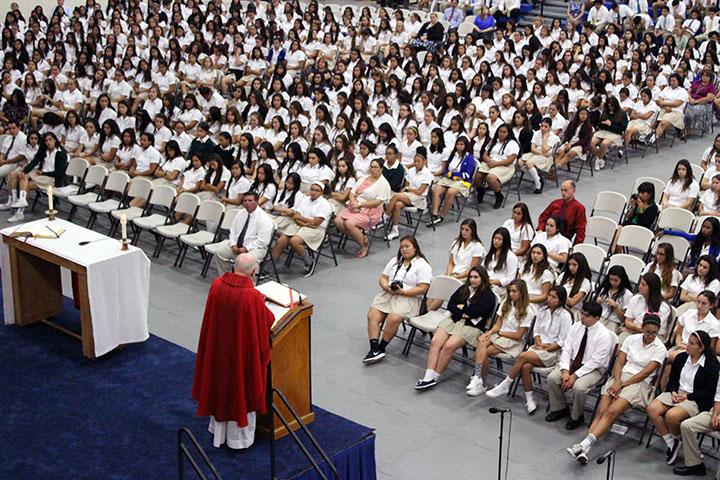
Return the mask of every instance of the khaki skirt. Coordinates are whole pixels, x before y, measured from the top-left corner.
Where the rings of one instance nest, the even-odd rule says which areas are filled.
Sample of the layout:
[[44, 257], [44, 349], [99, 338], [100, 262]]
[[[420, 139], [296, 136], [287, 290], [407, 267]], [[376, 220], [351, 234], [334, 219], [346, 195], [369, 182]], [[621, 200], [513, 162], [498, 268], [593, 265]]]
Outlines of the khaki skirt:
[[418, 315], [420, 310], [421, 302], [421, 298], [417, 297], [409, 297], [398, 295], [392, 295], [388, 292], [382, 291], [374, 297], [371, 307], [381, 312], [388, 314], [394, 314], [406, 318], [410, 318]]
[[276, 216], [272, 218], [278, 233], [287, 234], [288, 229], [297, 225], [292, 218], [285, 216]]
[[526, 162], [531, 162], [536, 168], [545, 172], [549, 172], [553, 164], [553, 160], [551, 156], [546, 156], [530, 153], [528, 153], [522, 156], [522, 160]]
[[281, 233], [291, 237], [296, 235], [303, 239], [305, 245], [313, 251], [317, 251], [321, 245], [325, 235], [325, 228], [319, 228], [301, 227], [296, 224], [290, 226], [285, 228]]
[[446, 177], [441, 177], [436, 183], [436, 185], [448, 188], [452, 188], [459, 191], [460, 195], [466, 198], [469, 194], [470, 184], [467, 182], [463, 182], [458, 180], [454, 180]]
[[561, 350], [558, 350], [551, 352], [533, 346], [529, 348], [539, 359], [545, 367], [553, 367], [557, 363]]
[[425, 210], [427, 206], [427, 199], [425, 195], [421, 196], [413, 193], [407, 192], [403, 192], [408, 198], [411, 202], [412, 206], [420, 210]]
[[651, 129], [645, 121], [635, 119], [637, 120], [631, 120], [628, 124], [627, 129], [635, 129], [638, 133], [642, 135], [646, 135], [650, 133]]
[[44, 174], [37, 170], [32, 170], [28, 175], [29, 178], [39, 189], [46, 190], [49, 185], [55, 185], [55, 178]]
[[491, 174], [495, 175], [502, 184], [506, 183], [512, 179], [515, 173], [515, 166], [514, 164], [506, 166], [494, 167], [490, 168], [484, 161], [479, 164], [478, 171], [480, 173]]
[[610, 141], [612, 145], [619, 146], [623, 145], [623, 139], [622, 135], [611, 132], [607, 130], [599, 130], [594, 134], [593, 139], [597, 139], [606, 140]]
[[449, 317], [447, 317], [438, 324], [438, 328], [443, 330], [449, 335], [459, 336], [464, 339], [467, 344], [474, 346], [477, 344], [477, 339], [482, 333], [479, 328], [466, 325], [464, 320], [454, 321]]
[[328, 200], [331, 205], [333, 209], [334, 214], [336, 215], [345, 208], [345, 204], [333, 199]]
[[[644, 381], [623, 387], [619, 393], [619, 397], [624, 399], [634, 407], [640, 407], [645, 408], [650, 403], [652, 394], [652, 387]], [[610, 387], [614, 384], [615, 380], [613, 377], [610, 377], [601, 390], [601, 395], [605, 395]], [[632, 377], [632, 374], [624, 373], [622, 375], [622, 382]]]
[[683, 113], [674, 111], [672, 112], [668, 112], [660, 115], [659, 120], [668, 122], [678, 129], [684, 129], [685, 125]]
[[503, 352], [515, 358], [521, 354], [524, 348], [524, 342], [510, 339], [506, 337], [502, 337], [497, 334], [490, 335], [490, 340], [493, 345]]
[[679, 403], [674, 403], [670, 392], [664, 392], [655, 398], [657, 400], [666, 406], [673, 407], [678, 407], [683, 408], [691, 418], [699, 414], [699, 409], [697, 404], [695, 401], [685, 400]]

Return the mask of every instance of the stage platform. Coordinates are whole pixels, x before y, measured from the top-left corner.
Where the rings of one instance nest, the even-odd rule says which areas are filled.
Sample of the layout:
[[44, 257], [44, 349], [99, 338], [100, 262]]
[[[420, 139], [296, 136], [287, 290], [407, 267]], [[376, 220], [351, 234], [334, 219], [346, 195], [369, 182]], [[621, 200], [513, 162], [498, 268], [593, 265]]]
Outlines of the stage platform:
[[[255, 445], [246, 451], [232, 451], [226, 447], [215, 449], [207, 429], [207, 419], [196, 417], [191, 392], [195, 354], [155, 336], [143, 343], [130, 345], [92, 361], [82, 357], [81, 343], [40, 323], [27, 329], [0, 323], [0, 356], [4, 363], [4, 372], [0, 379], [0, 399], [3, 413], [0, 417], [0, 433], [3, 449], [0, 465], [0, 478], [15, 479], [170, 479], [178, 477], [177, 431], [185, 426], [192, 431], [224, 479], [242, 480], [270, 478], [269, 441], [257, 436]], [[315, 406], [316, 420], [309, 428], [333, 460], [342, 478], [354, 480], [374, 480], [376, 476], [373, 430]], [[302, 454], [288, 436], [278, 442], [278, 478], [310, 480], [318, 477]], [[78, 312], [67, 298], [61, 323], [79, 329]], [[188, 469], [187, 479], [198, 478]]]

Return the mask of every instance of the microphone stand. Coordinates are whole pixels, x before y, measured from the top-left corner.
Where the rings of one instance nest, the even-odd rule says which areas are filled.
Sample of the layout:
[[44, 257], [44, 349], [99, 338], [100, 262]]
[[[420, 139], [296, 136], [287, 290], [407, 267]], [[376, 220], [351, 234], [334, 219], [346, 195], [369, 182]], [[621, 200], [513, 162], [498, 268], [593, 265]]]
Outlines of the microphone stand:
[[616, 452], [614, 449], [612, 449], [598, 459], [596, 463], [601, 464], [607, 460], [606, 476], [606, 480], [614, 479]]
[[504, 421], [505, 416], [506, 412], [502, 410], [498, 413], [500, 413], [500, 423], [499, 442], [498, 465], [498, 477], [497, 475], [498, 480], [501, 480], [502, 476], [502, 463], [503, 443]]

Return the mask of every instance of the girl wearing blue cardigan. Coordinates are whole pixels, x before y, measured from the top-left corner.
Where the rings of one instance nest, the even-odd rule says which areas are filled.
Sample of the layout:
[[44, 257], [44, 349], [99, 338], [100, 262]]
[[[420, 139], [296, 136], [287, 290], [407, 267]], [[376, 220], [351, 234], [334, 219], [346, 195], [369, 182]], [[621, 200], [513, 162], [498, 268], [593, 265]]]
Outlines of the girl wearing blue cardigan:
[[470, 150], [470, 142], [465, 136], [461, 136], [456, 139], [455, 147], [451, 153], [443, 176], [435, 184], [432, 188], [432, 215], [427, 227], [441, 223], [450, 210], [458, 194], [467, 197], [472, 183], [477, 163]]
[[701, 225], [699, 232], [696, 234], [689, 233], [677, 230], [666, 229], [662, 232], [667, 235], [681, 236], [691, 242], [689, 259], [685, 269], [693, 269], [700, 256], [708, 254], [717, 259], [720, 255], [720, 221], [714, 217], [710, 217], [705, 219]]

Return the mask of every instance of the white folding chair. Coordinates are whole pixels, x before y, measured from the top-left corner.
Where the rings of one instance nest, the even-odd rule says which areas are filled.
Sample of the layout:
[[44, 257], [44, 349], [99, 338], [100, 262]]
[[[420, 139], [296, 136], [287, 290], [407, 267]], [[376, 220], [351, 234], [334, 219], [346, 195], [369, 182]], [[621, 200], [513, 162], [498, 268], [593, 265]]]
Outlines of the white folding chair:
[[[157, 243], [153, 256], [158, 257], [167, 239], [172, 239], [176, 240], [180, 235], [189, 233], [201, 202], [200, 198], [192, 193], [184, 192], [177, 197], [173, 210], [166, 220], [165, 224], [155, 227], [153, 231], [156, 235]], [[189, 215], [191, 222], [190, 224], [178, 221], [174, 218], [176, 214]]]
[[595, 245], [584, 243], [582, 244], [576, 244], [572, 249], [572, 253], [581, 253], [585, 256], [592, 273], [596, 275], [596, 281], [599, 281], [604, 271], [604, 266], [607, 260], [607, 251]]
[[607, 270], [616, 265], [622, 266], [625, 270], [630, 280], [633, 284], [638, 284], [644, 268], [645, 264], [642, 260], [635, 256], [619, 253], [621, 254], [615, 254], [610, 257], [607, 266]]
[[68, 221], [72, 221], [76, 212], [79, 207], [87, 208], [89, 204], [98, 200], [101, 192], [94, 190], [101, 190], [108, 176], [108, 171], [106, 167], [99, 165], [94, 165], [89, 167], [85, 178], [85, 182], [76, 195], [71, 195], [66, 197], [72, 206], [68, 216]]
[[699, 216], [695, 217], [693, 225], [691, 229], [691, 233], [695, 234], [699, 233], [703, 222], [708, 218], [713, 217], [709, 215], [704, 215], [706, 216]]
[[638, 188], [641, 183], [648, 182], [653, 184], [655, 188], [655, 199], [659, 204], [666, 184], [667, 183], [662, 180], [655, 177], [638, 177], [635, 181], [631, 193], [632, 194], [636, 193]]
[[474, 24], [470, 22], [463, 22], [459, 25], [458, 29], [458, 33], [461, 38], [463, 38], [468, 34], [472, 33], [474, 29]]
[[[143, 230], [151, 231], [165, 223], [172, 209], [176, 194], [176, 190], [169, 186], [165, 185], [154, 188], [148, 201], [140, 216], [127, 220], [132, 222], [134, 232], [132, 244], [136, 245], [140, 235]], [[122, 211], [118, 210], [113, 213], [115, 219], [119, 219]]]
[[659, 245], [663, 243], [669, 243], [673, 248], [675, 259], [680, 267], [684, 264], [687, 258], [687, 255], [690, 250], [691, 246], [690, 242], [685, 238], [675, 235], [663, 235], [655, 239], [653, 244], [652, 253], [654, 255]]
[[598, 193], [590, 215], [592, 217], [598, 215], [598, 212], [609, 213], [613, 215], [603, 215], [621, 222], [627, 203], [627, 197], [621, 193], [609, 191], [604, 191], [599, 193]]
[[654, 239], [654, 233], [650, 230], [644, 227], [633, 225], [627, 225], [622, 228], [618, 237], [617, 244], [620, 248], [621, 246], [626, 254], [631, 251], [639, 251], [645, 259], [650, 252], [650, 248]]
[[[71, 182], [63, 187], [53, 189], [53, 196], [59, 199], [66, 199], [71, 195], [75, 195], [82, 189], [90, 165], [87, 160], [80, 158], [71, 158], [68, 162], [66, 173], [66, 176], [79, 179], [77, 182]], [[38, 197], [36, 196], [34, 204], [38, 201]]]
[[[450, 314], [444, 309], [440, 309], [435, 311], [429, 311], [421, 315], [408, 319], [408, 323], [411, 327], [411, 330], [406, 341], [403, 351], [403, 355], [408, 355], [416, 333], [419, 330], [424, 333], [428, 333], [432, 335], [436, 330], [439, 323]], [[455, 291], [462, 285], [461, 281], [455, 278], [443, 275], [439, 275], [432, 279], [425, 297], [424, 302], [428, 299], [440, 299], [446, 302]]]
[[236, 216], [240, 211], [240, 209], [231, 209], [226, 211], [222, 221], [218, 229], [218, 235], [216, 238], [215, 242], [204, 245], [204, 250], [206, 255], [201, 273], [202, 277], [206, 277], [209, 269], [212, 258], [219, 250], [222, 245], [223, 241], [220, 241], [222, 235], [228, 233], [234, 221]]
[[108, 214], [113, 210], [118, 208], [124, 204], [130, 179], [129, 175], [125, 172], [121, 171], [112, 171], [102, 189], [101, 197], [97, 201], [89, 203], [87, 207], [90, 211], [90, 216], [87, 223], [86, 228], [93, 229], [98, 214]]
[[590, 243], [591, 238], [595, 245], [599, 243], [607, 244], [609, 249], [615, 239], [618, 223], [609, 218], [601, 216], [593, 216], [588, 219], [586, 226], [586, 234], [584, 243]]
[[130, 206], [130, 200], [135, 199], [143, 199], [146, 203], [152, 194], [153, 184], [150, 179], [143, 177], [135, 177], [130, 182], [125, 201], [115, 209], [107, 213], [111, 224], [111, 228], [108, 236], [114, 237], [122, 215], [124, 214], [128, 222], [132, 222], [136, 218], [140, 217], [143, 214], [144, 208], [134, 206]]
[[658, 218], [657, 225], [658, 229], [668, 229], [679, 230], [685, 232], [690, 232], [695, 218], [694, 214], [687, 209], [675, 207], [669, 207], [662, 210], [661, 211]]
[[[204, 201], [200, 204], [194, 219], [191, 233], [184, 234], [177, 237], [179, 249], [174, 265], [181, 268], [189, 247], [197, 248], [203, 257], [205, 256], [204, 246], [216, 242], [220, 231], [219, 226], [222, 222], [225, 211], [224, 205], [217, 201], [209, 200]], [[200, 229], [199, 225], [202, 222], [216, 226], [215, 232]]]

